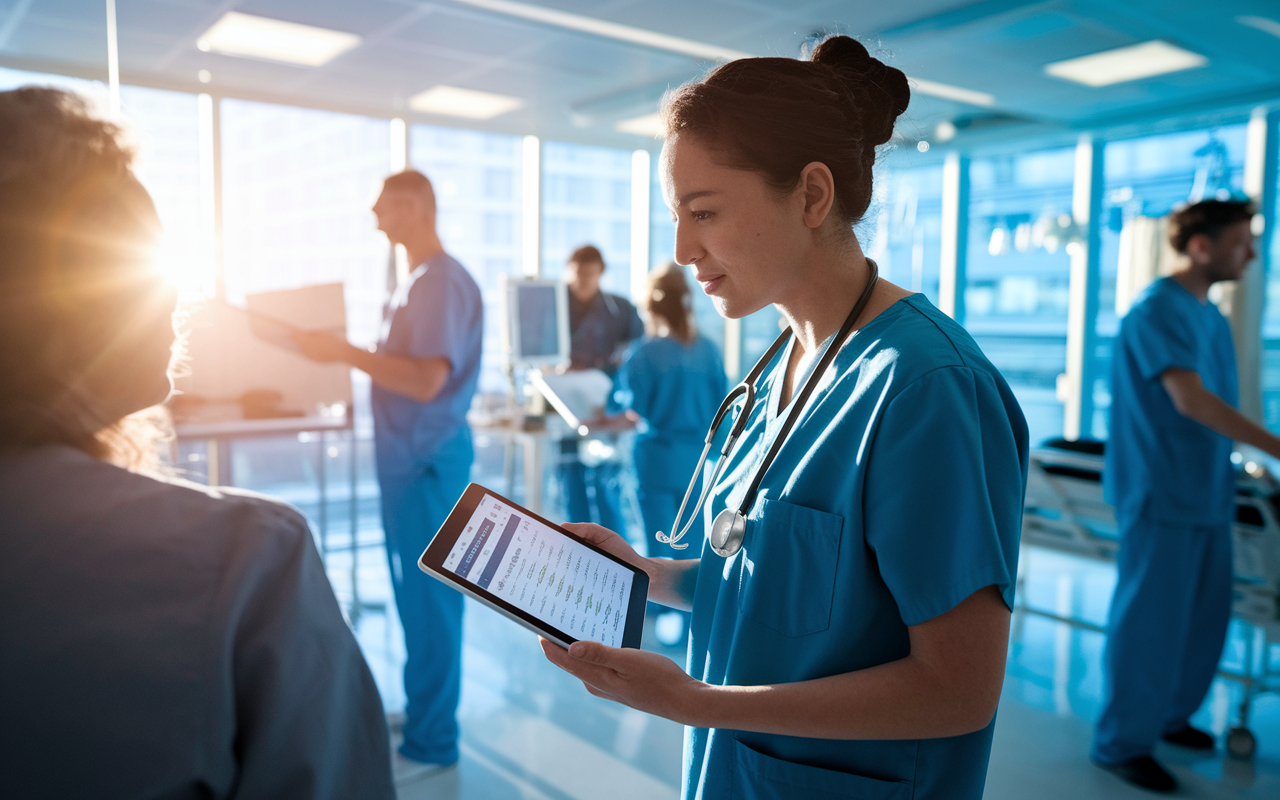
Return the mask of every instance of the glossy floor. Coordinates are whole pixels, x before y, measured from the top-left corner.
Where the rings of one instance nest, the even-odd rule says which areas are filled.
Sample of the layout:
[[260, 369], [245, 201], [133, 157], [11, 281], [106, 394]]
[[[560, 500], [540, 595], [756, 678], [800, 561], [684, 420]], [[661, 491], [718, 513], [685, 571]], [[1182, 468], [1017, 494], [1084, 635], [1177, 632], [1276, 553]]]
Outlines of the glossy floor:
[[[560, 800], [595, 798], [674, 798], [679, 795], [682, 727], [591, 696], [574, 680], [545, 661], [532, 634], [470, 601], [466, 611], [463, 696], [459, 714], [462, 728], [462, 757], [458, 767], [402, 788], [400, 798], [540, 798]], [[1090, 765], [1086, 755], [1100, 699], [1102, 635], [1029, 614], [1016, 618], [985, 796], [997, 800], [1149, 797]], [[1258, 751], [1252, 762], [1235, 761], [1220, 753], [1201, 757], [1169, 746], [1158, 753], [1183, 783], [1183, 796], [1211, 798], [1280, 798], [1280, 697], [1265, 694], [1254, 702], [1250, 726], [1258, 739]], [[1024, 550], [1025, 600], [1033, 607], [1098, 623], [1104, 619], [1115, 575], [1112, 566], [1036, 549]], [[380, 548], [363, 548], [357, 572], [361, 599], [374, 605], [356, 617], [356, 628], [391, 712], [404, 704], [399, 674], [403, 651]], [[1194, 722], [1220, 735], [1234, 722], [1240, 687], [1232, 681], [1217, 680]], [[329, 566], [340, 595], [349, 594], [350, 562], [343, 552], [330, 555]], [[1233, 625], [1225, 663], [1240, 659], [1245, 627]], [[646, 646], [682, 662], [682, 650], [662, 648], [647, 630]]]

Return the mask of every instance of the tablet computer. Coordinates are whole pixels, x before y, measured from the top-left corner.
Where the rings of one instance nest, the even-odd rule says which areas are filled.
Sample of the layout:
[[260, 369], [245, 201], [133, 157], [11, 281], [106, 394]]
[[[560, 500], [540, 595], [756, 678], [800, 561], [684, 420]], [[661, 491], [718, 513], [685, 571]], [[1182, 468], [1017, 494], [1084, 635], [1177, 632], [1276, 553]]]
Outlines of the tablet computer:
[[592, 640], [614, 647], [640, 647], [648, 588], [648, 574], [484, 487], [471, 483], [418, 561], [421, 570], [565, 648], [577, 640]]

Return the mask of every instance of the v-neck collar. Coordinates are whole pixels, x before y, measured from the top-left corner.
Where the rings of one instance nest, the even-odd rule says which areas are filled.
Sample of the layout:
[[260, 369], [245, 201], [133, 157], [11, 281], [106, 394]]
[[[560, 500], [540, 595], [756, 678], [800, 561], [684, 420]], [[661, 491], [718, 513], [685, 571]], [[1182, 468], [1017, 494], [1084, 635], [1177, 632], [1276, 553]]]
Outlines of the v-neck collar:
[[[796, 339], [794, 332], [780, 354], [780, 360], [774, 366], [772, 372], [773, 379], [770, 388], [766, 412], [766, 424], [771, 426], [778, 422], [784, 413], [789, 413], [806, 383], [821, 360], [823, 352], [839, 331], [835, 331], [821, 345], [817, 356], [809, 362], [803, 374], [798, 374], [793, 382], [791, 397], [785, 407], [781, 406], [781, 396], [784, 375], [791, 358]], [[855, 340], [858, 336], [884, 319], [890, 319], [899, 312], [898, 307], [905, 301], [921, 295], [917, 292], [896, 301], [865, 325], [851, 333], [840, 346], [828, 369], [835, 367], [843, 349]]]

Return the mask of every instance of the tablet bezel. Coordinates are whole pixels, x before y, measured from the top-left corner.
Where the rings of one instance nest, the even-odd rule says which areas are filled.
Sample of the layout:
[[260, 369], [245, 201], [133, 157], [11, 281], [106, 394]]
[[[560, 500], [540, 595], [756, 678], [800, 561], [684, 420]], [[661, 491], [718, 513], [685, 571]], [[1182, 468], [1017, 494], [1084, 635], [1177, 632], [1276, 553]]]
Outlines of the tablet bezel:
[[418, 560], [418, 566], [422, 571], [473, 598], [536, 633], [566, 648], [578, 639], [520, 609], [443, 567], [443, 563], [483, 498], [489, 495], [536, 521], [632, 571], [633, 577], [621, 647], [640, 648], [649, 580], [648, 574], [642, 569], [590, 543], [494, 491], [471, 482]]

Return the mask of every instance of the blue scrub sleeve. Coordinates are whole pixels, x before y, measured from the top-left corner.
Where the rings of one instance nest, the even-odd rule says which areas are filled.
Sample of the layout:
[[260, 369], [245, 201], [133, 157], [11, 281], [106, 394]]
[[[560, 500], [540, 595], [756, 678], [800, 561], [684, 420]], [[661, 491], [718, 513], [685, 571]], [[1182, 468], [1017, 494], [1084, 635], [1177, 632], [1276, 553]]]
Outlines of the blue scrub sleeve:
[[294, 510], [280, 508], [249, 520], [231, 535], [240, 537], [222, 574], [222, 594], [229, 619], [213, 628], [229, 638], [211, 645], [231, 660], [235, 713], [234, 740], [229, 743], [240, 770], [235, 796], [244, 800], [256, 798], [393, 798], [388, 737], [380, 696], [360, 650], [339, 609], [305, 521]]
[[652, 371], [641, 340], [632, 343], [627, 348], [615, 379], [615, 390], [612, 396], [614, 401], [616, 411], [632, 410], [646, 420], [651, 406], [652, 383], [650, 379]]
[[1157, 301], [1135, 309], [1130, 318], [1124, 319], [1125, 338], [1142, 378], [1154, 381], [1170, 368], [1178, 368], [1197, 371], [1198, 339], [1192, 321], [1176, 304], [1168, 292], [1155, 294], [1152, 299]]
[[404, 308], [400, 312], [409, 323], [408, 356], [421, 359], [443, 357], [448, 358], [452, 370], [458, 369], [465, 363], [472, 324], [471, 315], [472, 303], [461, 275], [454, 272], [465, 268], [446, 269], [443, 265], [432, 265], [412, 286]]
[[997, 585], [1007, 605], [1012, 608], [1026, 470], [1026, 426], [1015, 402], [1002, 394], [993, 376], [963, 367], [946, 367], [932, 371], [905, 388], [886, 406], [867, 457], [863, 501], [865, 540], [876, 556], [880, 575], [894, 597], [905, 625], [917, 625], [948, 611], [982, 587]]
[[645, 331], [643, 323], [634, 305], [628, 302], [627, 307], [629, 311], [627, 341], [639, 339], [644, 336]]

